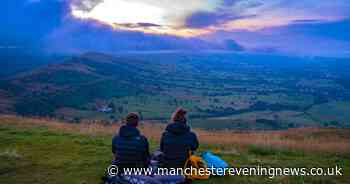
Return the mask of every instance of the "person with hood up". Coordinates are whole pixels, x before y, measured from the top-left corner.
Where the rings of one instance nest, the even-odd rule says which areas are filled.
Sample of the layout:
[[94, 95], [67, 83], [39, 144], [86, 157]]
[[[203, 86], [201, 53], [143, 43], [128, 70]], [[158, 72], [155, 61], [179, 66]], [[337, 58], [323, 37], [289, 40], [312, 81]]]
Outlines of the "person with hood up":
[[167, 126], [165, 131], [162, 135], [160, 146], [161, 151], [164, 153], [163, 163], [164, 167], [171, 168], [183, 168], [185, 163], [189, 156], [189, 152], [196, 151], [199, 145], [198, 140], [196, 134], [192, 132], [190, 128], [187, 124], [186, 116], [187, 112], [184, 108], [178, 108], [173, 114], [171, 119], [171, 123]]
[[149, 152], [149, 144], [147, 138], [141, 134], [137, 128], [139, 121], [139, 115], [136, 113], [130, 113], [125, 117], [126, 124], [120, 127], [119, 133], [114, 136], [112, 142], [112, 151], [114, 155], [114, 163], [120, 168], [147, 168], [149, 164], [150, 153]]

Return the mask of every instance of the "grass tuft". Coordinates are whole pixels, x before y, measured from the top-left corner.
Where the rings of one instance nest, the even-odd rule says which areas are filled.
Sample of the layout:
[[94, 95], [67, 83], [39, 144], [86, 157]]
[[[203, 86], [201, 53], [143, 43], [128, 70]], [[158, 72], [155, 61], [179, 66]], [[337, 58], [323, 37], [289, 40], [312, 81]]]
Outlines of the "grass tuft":
[[3, 159], [13, 159], [18, 160], [16, 159], [20, 159], [23, 157], [19, 154], [18, 154], [17, 150], [13, 149], [8, 149], [2, 152], [0, 152], [0, 157]]

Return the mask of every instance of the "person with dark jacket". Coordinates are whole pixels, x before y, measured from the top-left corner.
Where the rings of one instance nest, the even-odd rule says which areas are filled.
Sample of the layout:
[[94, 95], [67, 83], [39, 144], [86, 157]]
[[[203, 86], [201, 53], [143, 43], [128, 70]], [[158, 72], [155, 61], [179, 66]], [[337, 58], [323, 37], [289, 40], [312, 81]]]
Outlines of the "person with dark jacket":
[[112, 141], [112, 151], [114, 155], [115, 159], [114, 161], [118, 167], [123, 168], [144, 168], [148, 167], [150, 155], [149, 150], [149, 144], [147, 138], [141, 134], [137, 128], [139, 120], [139, 117], [137, 113], [129, 113], [126, 118], [126, 124], [119, 128], [119, 133], [115, 135]]
[[179, 107], [173, 114], [171, 120], [172, 122], [167, 126], [165, 131], [162, 135], [160, 146], [161, 151], [164, 153], [163, 163], [164, 167], [171, 168], [183, 168], [186, 161], [189, 156], [189, 152], [192, 152], [198, 149], [199, 143], [196, 134], [192, 132], [187, 124], [186, 115], [187, 111]]

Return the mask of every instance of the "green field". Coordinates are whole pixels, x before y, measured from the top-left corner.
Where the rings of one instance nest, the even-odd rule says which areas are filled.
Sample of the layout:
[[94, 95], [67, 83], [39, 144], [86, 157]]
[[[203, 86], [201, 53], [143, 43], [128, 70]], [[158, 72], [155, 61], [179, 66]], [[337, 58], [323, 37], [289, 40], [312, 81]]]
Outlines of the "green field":
[[[19, 73], [7, 78], [0, 78], [0, 113], [8, 113], [28, 116], [50, 117], [76, 123], [86, 120], [92, 120], [108, 122], [118, 122], [129, 112], [138, 112], [144, 120], [166, 123], [176, 108], [181, 106], [187, 109], [195, 127], [209, 129], [252, 129], [273, 130], [301, 127], [328, 127], [349, 128], [350, 118], [346, 113], [350, 108], [350, 89], [348, 85], [349, 77], [348, 73], [349, 63], [347, 59], [325, 58], [304, 58], [273, 55], [221, 53], [179, 53], [135, 55], [131, 54], [111, 55], [100, 53], [87, 53], [72, 57], [53, 65], [43, 66], [23, 73]], [[106, 111], [105, 108], [112, 106], [111, 110]]]
[[349, 121], [350, 115], [350, 102], [346, 101], [335, 101], [333, 102], [332, 102], [315, 106], [308, 111], [312, 118], [316, 119], [315, 120], [320, 122], [333, 124], [333, 126], [344, 124]]
[[[50, 129], [46, 126], [42, 125], [21, 125], [18, 123], [5, 122], [0, 121], [0, 183], [4, 184], [11, 183], [82, 183], [100, 183], [105, 170], [110, 163], [112, 157], [111, 150], [111, 135], [85, 135], [78, 133], [71, 133], [64, 131]], [[306, 183], [325, 184], [347, 184], [350, 180], [350, 155], [318, 153], [305, 153], [300, 151], [262, 148], [254, 146], [250, 146], [246, 149], [241, 149], [236, 146], [236, 151], [226, 152], [224, 147], [218, 147], [215, 145], [205, 145], [201, 144], [200, 152], [207, 150], [214, 150], [233, 166], [239, 167], [256, 166], [287, 167], [334, 167], [337, 165], [343, 168], [344, 176], [312, 177], [295, 177], [279, 176], [272, 179], [261, 176], [247, 176], [215, 177], [205, 181], [197, 181], [194, 183], [213, 183], [230, 184], [234, 183], [247, 184], [278, 183], [287, 184], [302, 184]], [[156, 149], [158, 140], [150, 140], [151, 144], [152, 150]], [[235, 145], [230, 146], [235, 148]]]

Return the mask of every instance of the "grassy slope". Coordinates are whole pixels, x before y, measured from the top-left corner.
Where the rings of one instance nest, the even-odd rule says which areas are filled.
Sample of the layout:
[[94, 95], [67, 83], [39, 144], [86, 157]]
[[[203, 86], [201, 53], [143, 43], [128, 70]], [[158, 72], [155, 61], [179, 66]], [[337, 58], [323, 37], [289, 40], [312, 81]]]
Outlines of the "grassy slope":
[[[0, 119], [0, 183], [99, 183], [105, 168], [109, 165], [111, 157], [110, 149], [111, 139], [111, 135], [85, 135], [77, 133], [70, 133], [66, 131], [55, 130], [44, 125], [23, 125], [17, 122], [13, 123]], [[261, 148], [251, 146], [247, 149], [238, 149], [234, 152], [221, 152], [221, 156], [235, 166], [254, 166], [258, 165], [282, 167], [333, 167], [336, 165], [343, 167], [345, 176], [339, 177], [278, 177], [274, 179], [269, 179], [266, 177], [244, 177], [238, 176], [234, 177], [214, 178], [200, 183], [260, 183], [325, 183], [330, 184], [334, 183], [343, 184], [347, 183], [350, 179], [350, 156], [342, 155], [315, 153], [305, 153], [297, 151], [280, 150]], [[201, 151], [209, 149], [217, 149], [217, 146], [211, 145], [202, 145]], [[156, 141], [151, 140], [152, 150], [157, 147]]]

